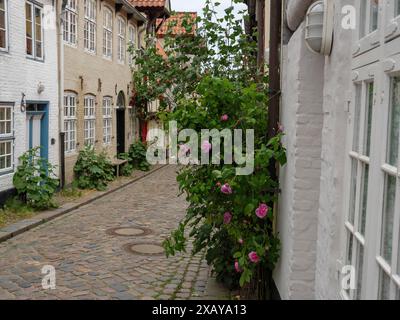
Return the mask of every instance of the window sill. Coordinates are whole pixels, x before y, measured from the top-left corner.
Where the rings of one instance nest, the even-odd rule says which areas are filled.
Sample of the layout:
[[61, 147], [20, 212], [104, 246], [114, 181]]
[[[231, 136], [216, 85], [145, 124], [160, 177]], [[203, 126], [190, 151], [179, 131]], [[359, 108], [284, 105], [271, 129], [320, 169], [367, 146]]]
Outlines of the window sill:
[[76, 49], [78, 48], [77, 44], [74, 44], [67, 42], [64, 41], [64, 45], [71, 48]]
[[46, 62], [45, 61], [44, 58], [36, 58], [32, 56], [26, 56], [26, 59], [37, 62], [42, 63]]
[[84, 51], [87, 55], [88, 54], [92, 56], [96, 56], [96, 51], [89, 51], [88, 49], [84, 49]]

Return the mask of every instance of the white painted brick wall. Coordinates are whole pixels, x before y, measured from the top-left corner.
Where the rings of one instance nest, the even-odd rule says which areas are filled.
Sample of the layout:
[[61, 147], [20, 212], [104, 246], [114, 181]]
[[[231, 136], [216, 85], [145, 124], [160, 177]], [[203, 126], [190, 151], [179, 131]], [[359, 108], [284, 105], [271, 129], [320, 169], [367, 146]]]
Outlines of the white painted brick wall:
[[[59, 114], [58, 103], [57, 51], [57, 34], [56, 29], [44, 29], [44, 52], [45, 58], [44, 62], [38, 62], [26, 58], [25, 51], [25, 1], [17, 0], [12, 0], [8, 2], [9, 15], [8, 13], [9, 39], [9, 51], [5, 53], [0, 52], [0, 101], [15, 102], [14, 113], [15, 144], [14, 155], [15, 168], [18, 162], [18, 158], [26, 149], [26, 113], [22, 113], [20, 108], [21, 102], [21, 92], [25, 93], [27, 101], [49, 101], [49, 161], [55, 165], [59, 165], [59, 149], [58, 118]], [[12, 188], [12, 178], [13, 174], [0, 175], [0, 192]], [[39, 95], [37, 92], [37, 86], [40, 81], [45, 87], [45, 91]], [[44, 5], [52, 5], [53, 1], [49, 0], [43, 0], [38, 2]], [[56, 141], [55, 146], [50, 143], [53, 137]]]
[[279, 203], [280, 207], [277, 224], [282, 244], [281, 258], [274, 274], [274, 278], [282, 299], [313, 299], [315, 295], [315, 284], [316, 250], [320, 184], [321, 138], [323, 118], [322, 108], [323, 94], [323, 71], [324, 61], [323, 57], [309, 52], [304, 43], [304, 29], [302, 25], [294, 34], [284, 51], [282, 99], [281, 121], [285, 128], [285, 135], [284, 143], [288, 151], [288, 163], [281, 172], [281, 186], [282, 192]]

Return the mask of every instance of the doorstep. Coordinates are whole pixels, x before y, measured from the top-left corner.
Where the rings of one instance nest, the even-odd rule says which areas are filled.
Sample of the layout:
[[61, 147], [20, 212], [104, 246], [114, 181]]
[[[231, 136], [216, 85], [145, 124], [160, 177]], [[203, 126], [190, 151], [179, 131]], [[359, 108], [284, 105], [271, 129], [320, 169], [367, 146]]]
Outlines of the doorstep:
[[16, 236], [54, 219], [71, 212], [83, 206], [91, 203], [105, 196], [121, 189], [148, 176], [166, 166], [167, 165], [158, 165], [153, 167], [150, 171], [144, 172], [139, 171], [139, 175], [134, 177], [126, 182], [112, 186], [107, 191], [96, 191], [88, 195], [69, 203], [66, 203], [57, 209], [45, 211], [38, 214], [31, 218], [19, 221], [15, 223], [2, 228], [0, 228], [0, 243], [8, 240]]

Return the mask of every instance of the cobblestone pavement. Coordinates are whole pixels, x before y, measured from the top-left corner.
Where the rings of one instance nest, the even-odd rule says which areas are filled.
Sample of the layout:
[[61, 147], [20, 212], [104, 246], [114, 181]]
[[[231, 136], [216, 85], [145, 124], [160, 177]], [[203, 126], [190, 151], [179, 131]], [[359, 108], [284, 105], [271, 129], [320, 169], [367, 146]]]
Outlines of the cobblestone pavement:
[[[141, 255], [128, 252], [124, 246], [133, 243], [149, 243], [160, 244], [178, 224], [184, 214], [186, 203], [182, 196], [177, 198], [177, 186], [175, 180], [176, 167], [170, 166], [161, 169], [153, 174], [133, 184], [66, 215], [0, 244], [0, 299], [195, 299], [204, 295], [209, 270], [201, 255], [191, 257], [189, 245], [187, 254], [181, 254], [167, 259], [164, 254], [158, 255]], [[121, 236], [111, 235], [107, 230], [118, 227], [139, 227], [151, 229], [151, 233], [143, 236]], [[41, 268], [46, 265], [53, 265], [56, 271], [56, 289], [43, 290]]]

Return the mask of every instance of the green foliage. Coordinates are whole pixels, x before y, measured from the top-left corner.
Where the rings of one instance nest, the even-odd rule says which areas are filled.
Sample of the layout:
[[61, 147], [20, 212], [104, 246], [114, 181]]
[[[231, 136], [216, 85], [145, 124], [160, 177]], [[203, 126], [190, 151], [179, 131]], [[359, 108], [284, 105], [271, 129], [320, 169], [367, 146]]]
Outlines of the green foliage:
[[74, 167], [75, 178], [76, 178], [75, 182], [77, 186], [81, 189], [96, 189], [102, 191], [106, 189], [108, 183], [114, 180], [114, 174], [112, 165], [106, 154], [103, 152], [99, 154], [96, 153], [93, 147], [89, 146], [79, 152], [78, 159]]
[[37, 155], [41, 152], [39, 147], [30, 150], [23, 154], [19, 159], [20, 163], [18, 166], [13, 178], [13, 183], [21, 200], [28, 205], [36, 209], [45, 209], [56, 206], [55, 205], [52, 200], [54, 194], [59, 184], [59, 180], [55, 176], [55, 167], [48, 162], [47, 160]]
[[[249, 37], [243, 30], [243, 20], [248, 18], [247, 12], [243, 10], [236, 15], [233, 14], [233, 7], [226, 8], [224, 17], [217, 20], [216, 18], [218, 4], [210, 0], [206, 0], [203, 11], [203, 17], [198, 17], [195, 21], [188, 15], [182, 18], [182, 26], [187, 32], [177, 35], [172, 33], [177, 21], [166, 21], [167, 33], [164, 38], [164, 49], [168, 58], [161, 57], [154, 45], [149, 45], [145, 48], [135, 52], [132, 48], [128, 49], [135, 55], [136, 62], [140, 67], [133, 73], [134, 95], [136, 115], [142, 118], [147, 118], [147, 103], [159, 99], [161, 103], [161, 110], [158, 117], [163, 117], [163, 112], [171, 110], [177, 106], [178, 101], [185, 98], [194, 92], [197, 86], [207, 76], [224, 77], [232, 81], [248, 85], [254, 83], [257, 78], [263, 77], [257, 68], [257, 45], [255, 41], [250, 41]], [[149, 44], [154, 43], [154, 39], [148, 39]]]
[[134, 171], [134, 167], [132, 163], [133, 159], [130, 157], [129, 153], [122, 153], [118, 155], [119, 159], [125, 160], [129, 161], [122, 167], [121, 171], [121, 175], [128, 177], [131, 176], [132, 172]]
[[[178, 130], [192, 129], [199, 133], [202, 129], [214, 130], [253, 129], [255, 138], [254, 172], [247, 176], [238, 176], [234, 170], [241, 165], [224, 163], [224, 151], [221, 145], [220, 165], [187, 166], [182, 168], [177, 177], [181, 192], [185, 194], [189, 205], [185, 219], [163, 244], [168, 256], [186, 249], [186, 232], [190, 230], [189, 237], [194, 238], [193, 254], [205, 250], [208, 263], [212, 265], [218, 279], [231, 287], [243, 286], [250, 282], [261, 282], [259, 269], [273, 270], [279, 256], [279, 240], [273, 229], [274, 214], [272, 206], [279, 192], [279, 184], [272, 176], [270, 170], [274, 164], [284, 165], [286, 161], [286, 152], [281, 143], [282, 133], [270, 140], [266, 138], [268, 114], [268, 77], [260, 72], [257, 65], [257, 51], [256, 34], [248, 35], [243, 29], [242, 13], [247, 20], [246, 12], [241, 12], [238, 17], [233, 14], [233, 7], [226, 8], [224, 17], [216, 18], [216, 8], [219, 4], [210, 0], [206, 0], [202, 16], [193, 23], [188, 16], [183, 23], [187, 34], [175, 35], [170, 34], [174, 25], [170, 25], [169, 31], [165, 38], [166, 59], [161, 57], [154, 46], [149, 46], [137, 54], [138, 71], [133, 74], [135, 107], [140, 117], [146, 117], [147, 103], [159, 99], [161, 103], [161, 110], [157, 115], [162, 121], [175, 120], [178, 124]], [[263, 205], [269, 205], [268, 214], [260, 219], [254, 212]], [[220, 191], [223, 184], [229, 184], [234, 192], [228, 195]], [[224, 223], [224, 215], [227, 211], [233, 216], [229, 223]], [[257, 254], [259, 261], [251, 262], [249, 253]], [[196, 33], [191, 33], [193, 25], [197, 25]], [[235, 271], [235, 262], [240, 269]], [[227, 115], [225, 121], [220, 118]]]
[[146, 145], [139, 141], [131, 145], [129, 151], [128, 155], [131, 163], [134, 169], [137, 169], [143, 171], [149, 171], [150, 169], [150, 165], [148, 162], [146, 158], [146, 151], [147, 153]]
[[[191, 229], [190, 237], [194, 237], [194, 254], [205, 249], [208, 263], [212, 265], [218, 279], [231, 287], [242, 286], [254, 279], [257, 274], [257, 268], [273, 269], [279, 257], [279, 240], [276, 236], [273, 229], [274, 212], [270, 207], [266, 218], [259, 218], [255, 212], [261, 204], [271, 204], [276, 200], [280, 184], [272, 178], [269, 170], [272, 162], [284, 165], [286, 161], [286, 153], [281, 143], [282, 133], [267, 142], [265, 135], [267, 120], [266, 95], [258, 91], [256, 85], [242, 86], [227, 79], [207, 77], [199, 84], [193, 97], [181, 101], [169, 118], [178, 122], [178, 130], [185, 128], [193, 129], [198, 132], [202, 129], [254, 129], [255, 141], [254, 172], [250, 175], [241, 176], [236, 174], [237, 163], [224, 164], [224, 150], [221, 144], [221, 165], [186, 166], [179, 172], [178, 179], [181, 191], [185, 193], [189, 206], [183, 225], [164, 242], [167, 253], [172, 254], [184, 247], [183, 236], [185, 226]], [[228, 195], [221, 192], [221, 186], [228, 183], [234, 192]], [[250, 252], [256, 252], [260, 260], [257, 264], [249, 260]], [[227, 211], [233, 216], [229, 224], [224, 223], [224, 215]], [[236, 260], [242, 272], [236, 272], [234, 266]], [[221, 115], [228, 115], [228, 121], [221, 121]]]

